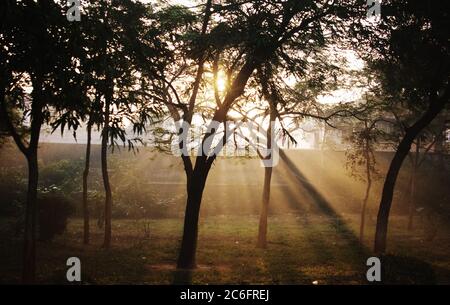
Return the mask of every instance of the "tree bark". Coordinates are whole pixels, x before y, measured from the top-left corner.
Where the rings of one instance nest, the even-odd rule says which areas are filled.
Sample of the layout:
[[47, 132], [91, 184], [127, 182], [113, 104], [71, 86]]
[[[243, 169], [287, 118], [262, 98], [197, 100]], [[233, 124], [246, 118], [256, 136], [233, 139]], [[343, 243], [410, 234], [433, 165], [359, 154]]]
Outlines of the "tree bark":
[[34, 283], [36, 270], [36, 240], [37, 206], [38, 169], [37, 148], [34, 148], [29, 150], [27, 157], [28, 169], [28, 186], [25, 211], [25, 224], [24, 237], [23, 260], [23, 269], [22, 278], [24, 283]]
[[[264, 175], [264, 179], [262, 201], [258, 230], [258, 235], [257, 248], [267, 248], [267, 236], [268, 214], [268, 209], [270, 201], [271, 179], [273, 170], [272, 167], [265, 167]], [[270, 115], [270, 119], [269, 126], [267, 131], [267, 135], [266, 146], [269, 151], [272, 147], [272, 124], [276, 119], [275, 106], [275, 102], [270, 95], [269, 97], [268, 90], [264, 89], [266, 96], [269, 101]]]
[[196, 268], [196, 254], [198, 231], [198, 224], [201, 202], [206, 180], [208, 173], [208, 169], [203, 166], [200, 166], [195, 169], [190, 177], [188, 177], [187, 190], [187, 200], [185, 214], [183, 234], [177, 265], [177, 268], [182, 269], [192, 269]]
[[268, 214], [268, 210], [270, 199], [270, 188], [272, 172], [272, 167], [265, 167], [264, 184], [263, 189], [262, 204], [259, 222], [257, 248], [267, 248], [267, 234]]
[[104, 217], [105, 225], [104, 240], [103, 247], [108, 249], [111, 245], [111, 228], [112, 194], [108, 173], [107, 156], [108, 145], [109, 131], [109, 127], [110, 107], [109, 98], [107, 98], [105, 105], [105, 118], [101, 146], [101, 159], [102, 175], [105, 193], [105, 213]]
[[366, 211], [367, 205], [368, 200], [371, 188], [371, 181], [367, 183], [366, 191], [362, 206], [361, 213], [360, 232], [360, 243], [363, 244], [364, 240], [365, 222]]
[[91, 139], [92, 124], [89, 122], [87, 126], [87, 141], [86, 148], [85, 163], [85, 167], [83, 173], [83, 212], [84, 231], [83, 232], [83, 244], [89, 244], [90, 238], [90, 231], [89, 220], [90, 216], [88, 202], [88, 178], [90, 166]]
[[407, 129], [405, 134], [399, 145], [391, 162], [384, 183], [377, 219], [374, 248], [374, 252], [378, 254], [383, 254], [386, 250], [386, 244], [388, 225], [389, 215], [392, 202], [394, 189], [398, 174], [404, 160], [410, 151], [411, 145], [414, 140], [418, 135], [443, 109], [446, 103], [446, 99], [439, 101], [432, 101], [429, 107], [422, 117], [417, 122]]

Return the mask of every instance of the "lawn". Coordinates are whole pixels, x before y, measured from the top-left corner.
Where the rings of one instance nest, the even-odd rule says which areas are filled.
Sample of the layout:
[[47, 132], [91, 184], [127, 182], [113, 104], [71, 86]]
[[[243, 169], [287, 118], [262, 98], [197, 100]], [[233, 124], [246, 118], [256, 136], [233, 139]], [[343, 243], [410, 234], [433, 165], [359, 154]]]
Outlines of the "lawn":
[[[109, 250], [101, 249], [103, 232], [92, 223], [92, 240], [89, 246], [82, 246], [82, 219], [71, 219], [66, 232], [51, 242], [37, 244], [38, 283], [65, 283], [66, 261], [68, 257], [75, 256], [80, 258], [82, 266], [82, 281], [86, 284], [163, 284], [182, 283], [207, 284], [365, 284], [366, 260], [372, 255], [369, 250], [372, 242], [369, 237], [362, 248], [354, 233], [357, 228], [357, 215], [345, 215], [339, 219], [317, 215], [282, 214], [269, 217], [268, 249], [256, 249], [255, 244], [258, 222], [257, 216], [213, 216], [201, 218], [197, 256], [198, 268], [194, 271], [174, 270], [182, 229], [182, 219], [134, 220], [113, 220], [113, 247]], [[412, 234], [405, 231], [406, 219], [398, 216], [391, 219], [389, 249], [391, 255], [382, 260], [384, 283], [450, 283], [450, 240], [448, 232], [441, 231], [433, 241], [424, 241], [419, 226]], [[20, 281], [21, 257], [21, 236], [14, 233], [13, 220], [2, 218], [0, 230], [0, 283], [16, 283]], [[368, 228], [373, 227], [373, 219], [369, 219]], [[373, 231], [368, 230], [367, 237], [373, 236]]]

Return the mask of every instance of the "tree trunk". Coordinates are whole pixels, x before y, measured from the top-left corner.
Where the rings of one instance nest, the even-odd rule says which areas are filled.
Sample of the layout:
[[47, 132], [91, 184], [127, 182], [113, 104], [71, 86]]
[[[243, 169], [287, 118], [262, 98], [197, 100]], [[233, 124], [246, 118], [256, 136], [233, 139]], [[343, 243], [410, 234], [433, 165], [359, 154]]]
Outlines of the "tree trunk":
[[188, 177], [187, 192], [187, 201], [185, 213], [184, 226], [183, 234], [180, 251], [177, 264], [177, 268], [182, 269], [192, 269], [196, 268], [196, 254], [198, 231], [198, 224], [201, 202], [208, 172], [208, 170], [202, 166], [201, 166], [193, 171], [192, 176]]
[[90, 237], [89, 226], [89, 217], [88, 194], [88, 178], [90, 166], [91, 137], [92, 124], [89, 122], [87, 126], [87, 140], [86, 149], [85, 162], [85, 166], [83, 174], [83, 218], [84, 222], [83, 241], [84, 244], [89, 244]]
[[413, 125], [407, 129], [405, 134], [398, 147], [392, 160], [385, 179], [377, 219], [374, 248], [374, 252], [380, 254], [385, 253], [386, 249], [386, 244], [388, 224], [389, 215], [393, 197], [394, 188], [399, 171], [405, 158], [409, 152], [413, 141], [422, 130], [429, 125], [432, 120], [441, 112], [445, 105], [445, 101], [440, 102], [436, 101], [431, 103], [429, 107], [422, 117]]
[[39, 174], [38, 169], [38, 146], [41, 127], [43, 123], [42, 106], [43, 105], [41, 92], [42, 82], [41, 78], [36, 78], [33, 82], [34, 89], [32, 94], [33, 102], [30, 116], [31, 120], [30, 133], [30, 139], [28, 148], [25, 154], [28, 165], [28, 186], [26, 202], [24, 239], [23, 264], [23, 270], [22, 279], [24, 283], [32, 283], [35, 281], [36, 267], [36, 244], [37, 224], [38, 210], [37, 206], [38, 188], [38, 178]]
[[[372, 182], [371, 172], [370, 165], [369, 141], [367, 138], [365, 142], [366, 147], [365, 148], [366, 170], [366, 175], [367, 183], [366, 190], [362, 205], [361, 211], [360, 232], [360, 242], [362, 245], [364, 241], [365, 221], [367, 203], [369, 198]], [[367, 129], [367, 124], [366, 127]]]
[[[181, 269], [193, 269], [196, 265], [196, 252], [198, 229], [198, 224], [201, 201], [207, 177], [211, 164], [209, 161], [214, 161], [214, 158], [203, 156], [197, 156], [194, 170], [192, 170], [192, 163], [185, 158], [183, 160], [187, 176], [187, 191], [188, 195], [185, 214], [183, 235], [180, 252], [177, 264], [177, 267]], [[243, 94], [246, 84], [256, 67], [262, 62], [265, 57], [269, 57], [275, 50], [265, 48], [247, 60], [234, 79], [222, 102], [222, 105], [214, 112], [213, 121], [222, 122], [226, 119], [226, 115], [232, 104], [237, 98]], [[184, 115], [184, 120], [191, 124], [192, 114], [195, 103], [196, 95], [195, 91], [196, 81], [194, 83], [194, 92], [189, 101], [189, 111]], [[202, 142], [202, 146], [208, 137], [214, 136], [215, 132], [212, 132], [205, 135]], [[207, 1], [206, 14], [208, 14], [209, 6], [213, 1]], [[202, 65], [201, 59], [198, 66]]]
[[371, 188], [372, 183], [370, 179], [369, 179], [367, 183], [365, 195], [362, 206], [361, 211], [360, 233], [360, 243], [363, 244], [364, 240], [365, 223], [366, 209], [369, 196]]
[[2, 77], [0, 87], [0, 116], [5, 122], [17, 146], [27, 159], [28, 171], [28, 185], [25, 210], [25, 225], [24, 232], [22, 281], [29, 284], [34, 283], [36, 271], [36, 248], [37, 216], [38, 212], [37, 205], [38, 181], [39, 174], [38, 167], [38, 146], [41, 128], [44, 120], [42, 112], [43, 105], [42, 88], [43, 81], [41, 75], [35, 75], [32, 79], [33, 88], [30, 118], [31, 122], [30, 129], [30, 138], [28, 146], [23, 142], [22, 136], [17, 131], [8, 114], [8, 109], [5, 99], [5, 89], [3, 81], [11, 76], [6, 75], [2, 70]]
[[268, 213], [268, 209], [270, 198], [270, 188], [272, 172], [272, 167], [265, 167], [265, 171], [263, 191], [262, 201], [262, 205], [259, 222], [258, 233], [258, 238], [257, 247], [262, 248], [267, 248], [267, 233]]
[[102, 175], [105, 193], [105, 211], [104, 215], [105, 225], [104, 242], [103, 247], [108, 249], [111, 245], [111, 220], [112, 198], [112, 193], [109, 179], [107, 163], [108, 138], [109, 136], [109, 126], [110, 106], [108, 98], [105, 107], [105, 120], [103, 130], [102, 140], [101, 147], [101, 159]]
[[28, 188], [26, 201], [25, 216], [24, 244], [23, 255], [23, 271], [22, 278], [24, 283], [32, 283], [35, 281], [36, 265], [36, 239], [37, 207], [37, 198], [38, 174], [37, 147], [29, 150], [27, 158], [28, 166]]
[[419, 159], [420, 145], [421, 143], [420, 138], [417, 141], [416, 149], [413, 164], [411, 179], [410, 190], [410, 201], [409, 210], [408, 223], [407, 227], [408, 231], [412, 231], [413, 229], [413, 221], [415, 209], [415, 204], [416, 182], [416, 178]]
[[[262, 201], [258, 231], [258, 235], [257, 248], [267, 248], [267, 236], [268, 214], [268, 210], [270, 199], [271, 179], [273, 170], [271, 166], [269, 167], [265, 167], [264, 178]], [[269, 93], [265, 87], [264, 90], [265, 95], [269, 102], [270, 113], [270, 117], [269, 126], [267, 132], [266, 146], [269, 151], [272, 147], [272, 124], [276, 119], [275, 104], [276, 102], [273, 98]], [[272, 158], [274, 152], [270, 151]]]

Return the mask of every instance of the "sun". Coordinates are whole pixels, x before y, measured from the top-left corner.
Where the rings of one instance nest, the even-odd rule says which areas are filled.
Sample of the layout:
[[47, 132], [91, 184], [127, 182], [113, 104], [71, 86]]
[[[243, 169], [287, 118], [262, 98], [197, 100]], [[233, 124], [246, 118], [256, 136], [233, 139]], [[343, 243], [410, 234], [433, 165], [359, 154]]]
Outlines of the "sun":
[[222, 72], [224, 71], [219, 71], [217, 76], [216, 85], [217, 87], [220, 92], [224, 92], [226, 90], [227, 84], [226, 78], [224, 73]]

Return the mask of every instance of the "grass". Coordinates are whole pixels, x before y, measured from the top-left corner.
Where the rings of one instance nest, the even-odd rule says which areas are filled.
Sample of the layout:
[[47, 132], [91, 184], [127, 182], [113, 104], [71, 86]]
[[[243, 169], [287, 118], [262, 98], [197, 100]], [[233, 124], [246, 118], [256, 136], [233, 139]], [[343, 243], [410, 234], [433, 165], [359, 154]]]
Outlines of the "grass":
[[[354, 233], [358, 228], [357, 215], [343, 215], [344, 224], [333, 218], [316, 215], [283, 214], [269, 217], [268, 249], [255, 248], [258, 220], [256, 216], [212, 216], [202, 219], [200, 225], [197, 258], [198, 268], [191, 272], [174, 270], [182, 229], [182, 219], [134, 220], [113, 220], [113, 247], [107, 250], [101, 248], [103, 233], [93, 222], [91, 244], [87, 246], [82, 245], [82, 222], [79, 218], [70, 220], [67, 231], [52, 242], [38, 244], [37, 261], [38, 283], [52, 283], [65, 284], [66, 259], [73, 256], [81, 258], [83, 284], [163, 284], [182, 283], [205, 284], [311, 284], [316, 281], [320, 284], [367, 284], [365, 278], [367, 257], [372, 256], [369, 250], [373, 240], [367, 238], [364, 246], [360, 246]], [[419, 283], [435, 283], [450, 284], [450, 240], [448, 232], [440, 232], [434, 241], [423, 241], [419, 228], [412, 233], [406, 232], [406, 219], [392, 216], [390, 229], [389, 250], [392, 255], [384, 260], [385, 282], [410, 284]], [[21, 269], [21, 237], [13, 234], [11, 219], [1, 219], [0, 224], [0, 283], [18, 283]], [[369, 219], [367, 228], [375, 227], [373, 221]], [[144, 231], [147, 224], [151, 230], [148, 236]], [[367, 236], [373, 236], [373, 230], [368, 229]]]

